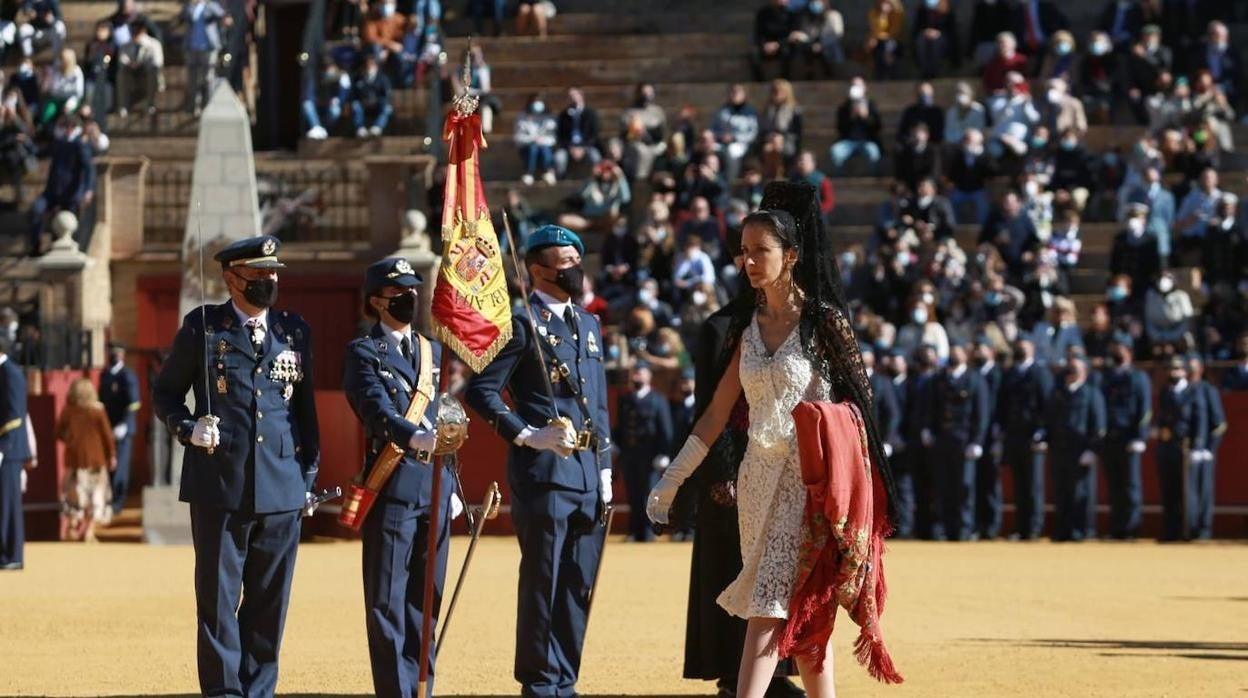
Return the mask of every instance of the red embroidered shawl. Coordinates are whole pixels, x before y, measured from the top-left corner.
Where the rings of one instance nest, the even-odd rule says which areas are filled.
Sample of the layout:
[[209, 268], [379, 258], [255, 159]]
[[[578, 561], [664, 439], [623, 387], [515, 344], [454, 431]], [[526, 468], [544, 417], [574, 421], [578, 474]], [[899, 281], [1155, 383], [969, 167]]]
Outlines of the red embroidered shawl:
[[884, 609], [886, 587], [882, 561], [885, 537], [890, 531], [884, 485], [871, 465], [864, 422], [854, 403], [802, 402], [793, 410], [804, 484], [808, 490], [805, 520], [808, 531], [800, 552], [798, 574], [790, 604], [788, 619], [779, 642], [780, 656], [805, 656], [822, 669], [838, 606], [843, 606], [861, 630], [855, 645], [855, 655], [877, 681], [899, 684], [902, 680], [884, 644], [878, 620]]

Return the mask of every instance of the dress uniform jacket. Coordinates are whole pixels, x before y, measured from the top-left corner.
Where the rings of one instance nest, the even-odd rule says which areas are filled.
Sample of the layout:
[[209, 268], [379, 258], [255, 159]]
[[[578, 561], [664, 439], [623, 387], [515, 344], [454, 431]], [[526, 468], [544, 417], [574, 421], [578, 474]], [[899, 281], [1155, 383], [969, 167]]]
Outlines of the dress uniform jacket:
[[[449, 546], [450, 499], [455, 487], [449, 469], [440, 469], [439, 539], [433, 564], [427, 559], [434, 465], [418, 461], [406, 447], [417, 430], [433, 430], [438, 410], [436, 396], [415, 423], [405, 418], [420, 372], [420, 348], [414, 334], [410, 339], [411, 358], [407, 358], [383, 325], [376, 324], [368, 335], [349, 342], [343, 380], [345, 397], [365, 429], [364, 477], [388, 442], [404, 447], [406, 453], [388, 480], [362, 526], [363, 576], [366, 626], [375, 695], [386, 698], [406, 698], [412, 695], [419, 681], [420, 643], [424, 613], [422, 583], [428, 571], [434, 574], [434, 608], [440, 608], [445, 584]], [[441, 346], [433, 342], [431, 348], [434, 386], [438, 376]], [[431, 691], [435, 672], [433, 647], [428, 648]]]
[[966, 449], [972, 445], [984, 446], [987, 439], [990, 415], [987, 392], [979, 373], [972, 368], [964, 366], [960, 375], [955, 376], [951, 369], [946, 369], [937, 375], [933, 388], [933, 430], [935, 441], [932, 474], [935, 484], [937, 514], [933, 519], [934, 537], [962, 540], [974, 533], [975, 476], [976, 460], [966, 457]]
[[1016, 527], [1019, 537], [1027, 539], [1039, 536], [1043, 530], [1045, 510], [1044, 501], [1044, 454], [1032, 450], [1037, 437], [1044, 438], [1044, 406], [1053, 388], [1053, 378], [1046, 367], [1037, 360], [1025, 369], [1017, 365], [1009, 369], [1003, 377], [996, 415], [1005, 439], [1005, 460], [1013, 470]]
[[1089, 539], [1095, 536], [1096, 472], [1094, 467], [1080, 463], [1081, 455], [1087, 451], [1099, 451], [1106, 432], [1106, 412], [1104, 399], [1099, 389], [1086, 381], [1073, 391], [1064, 386], [1054, 390], [1046, 407], [1046, 427], [1051, 456], [1054, 486], [1055, 512], [1054, 540], [1060, 541]]
[[1134, 367], [1104, 370], [1102, 378], [1102, 390], [1105, 396], [1107, 416], [1107, 431], [1102, 457], [1111, 508], [1110, 521], [1110, 534], [1117, 538], [1132, 538], [1137, 535], [1141, 523], [1142, 485], [1140, 469], [1142, 454], [1131, 452], [1129, 446], [1132, 441], [1147, 441], [1152, 417], [1152, 396], [1150, 380], [1145, 372]]
[[[588, 616], [586, 603], [605, 541], [597, 522], [601, 514], [600, 469], [610, 469], [610, 427], [600, 325], [596, 317], [572, 303], [575, 329], [557, 315], [534, 293], [530, 300], [535, 316], [533, 326], [521, 310], [513, 318], [513, 336], [492, 363], [470, 382], [465, 400], [509, 442], [508, 478], [512, 495], [512, 516], [522, 553], [519, 576], [515, 674], [525, 696], [574, 696]], [[578, 447], [569, 458], [514, 443], [525, 427], [542, 428], [557, 416], [570, 419], [578, 433]], [[511, 392], [513, 407], [502, 399], [503, 390]], [[544, 352], [545, 368], [535, 352]], [[554, 396], [547, 391], [549, 377]]]
[[[319, 465], [319, 438], [314, 399], [310, 329], [298, 315], [284, 311], [268, 311], [267, 330], [262, 350], [258, 355], [231, 302], [193, 310], [187, 315], [152, 390], [156, 414], [182, 443], [188, 444], [197, 419], [208, 413], [207, 404], [211, 399], [212, 413], [220, 418], [221, 443], [212, 453], [194, 446], [185, 451], [180, 497], [182, 501], [209, 505], [223, 510], [265, 513], [300, 510], [315, 482]], [[194, 390], [196, 411], [192, 412], [184, 402], [187, 391]]]
[[0, 466], [0, 565], [19, 564], [24, 563], [24, 527], [21, 488], [21, 472], [32, 455], [25, 425], [27, 414], [27, 383], [20, 367], [10, 358], [5, 358], [0, 365], [0, 452], [3, 456]]

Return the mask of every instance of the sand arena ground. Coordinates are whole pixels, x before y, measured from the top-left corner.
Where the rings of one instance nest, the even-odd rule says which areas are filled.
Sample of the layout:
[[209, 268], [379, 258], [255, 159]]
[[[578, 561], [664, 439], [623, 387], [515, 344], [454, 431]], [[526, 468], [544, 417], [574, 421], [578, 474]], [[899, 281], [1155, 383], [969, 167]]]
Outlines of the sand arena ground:
[[[1237, 544], [1163, 546], [1152, 543], [1065, 545], [1042, 543], [926, 544], [899, 542], [892, 546], [886, 563], [892, 595], [884, 621], [887, 639], [908, 682], [893, 689], [874, 684], [848, 653], [855, 632], [843, 615], [837, 633], [837, 684], [841, 696], [1226, 696], [1248, 692], [1248, 547]], [[35, 544], [28, 546], [26, 571], [0, 574], [0, 695], [194, 695], [196, 691], [191, 549], [124, 544]], [[680, 680], [690, 546], [683, 544], [628, 544], [612, 540], [589, 633], [579, 691], [586, 696], [708, 694], [709, 684]], [[301, 547], [282, 656], [279, 695], [369, 695], [371, 691], [361, 601], [358, 543], [316, 543]], [[512, 538], [492, 538], [481, 544], [440, 663], [439, 695], [464, 696], [517, 695], [518, 685], [511, 679], [518, 549]], [[453, 542], [452, 575], [458, 569], [467, 541], [459, 537]]]

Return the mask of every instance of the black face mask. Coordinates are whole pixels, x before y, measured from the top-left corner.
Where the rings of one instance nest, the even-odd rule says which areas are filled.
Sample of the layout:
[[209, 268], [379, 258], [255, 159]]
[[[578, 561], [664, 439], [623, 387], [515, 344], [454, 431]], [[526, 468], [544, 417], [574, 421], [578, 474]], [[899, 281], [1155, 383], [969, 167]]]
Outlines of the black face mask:
[[1024, 351], [1016, 350], [1013, 353], [1013, 357], [1016, 363], [1022, 363], [1026, 361], [1027, 357]]
[[645, 386], [644, 382], [638, 381], [632, 381], [632, 386], [634, 391], [641, 391]]
[[554, 283], [574, 300], [579, 298], [583, 292], [584, 270], [580, 265], [571, 267], [555, 270], [555, 274]]
[[276, 301], [278, 290], [277, 281], [272, 279], [259, 279], [247, 281], [243, 294], [245, 300], [253, 306], [264, 309], [271, 307]]
[[397, 321], [405, 325], [411, 324], [415, 317], [416, 311], [416, 295], [412, 293], [406, 292], [388, 299], [387, 312]]

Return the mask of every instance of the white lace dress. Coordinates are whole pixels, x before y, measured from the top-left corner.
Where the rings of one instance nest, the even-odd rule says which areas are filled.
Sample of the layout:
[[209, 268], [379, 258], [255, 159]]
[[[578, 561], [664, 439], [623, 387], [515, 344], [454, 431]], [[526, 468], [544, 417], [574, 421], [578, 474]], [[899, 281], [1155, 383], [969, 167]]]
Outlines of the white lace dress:
[[802, 400], [829, 400], [830, 388], [802, 352], [798, 329], [794, 330], [772, 356], [768, 356], [759, 331], [756, 317], [743, 334], [739, 377], [749, 406], [749, 441], [737, 479], [738, 516], [743, 569], [739, 576], [720, 594], [717, 601], [728, 613], [741, 618], [761, 617], [787, 618], [789, 601], [796, 578], [799, 551], [806, 531], [803, 520], [806, 495], [801, 475], [792, 410]]

